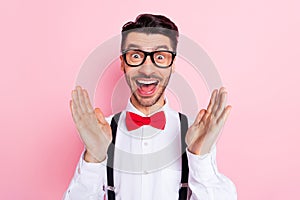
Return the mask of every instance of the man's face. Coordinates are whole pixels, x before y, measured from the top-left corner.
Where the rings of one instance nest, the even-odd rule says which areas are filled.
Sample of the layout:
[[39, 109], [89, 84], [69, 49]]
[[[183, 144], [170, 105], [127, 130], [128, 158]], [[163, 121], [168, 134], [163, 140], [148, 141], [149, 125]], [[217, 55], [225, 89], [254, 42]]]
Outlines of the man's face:
[[[136, 67], [132, 67], [128, 66], [122, 56], [120, 56], [121, 62], [121, 68], [124, 72], [126, 77], [127, 82], [131, 90], [132, 94], [132, 98], [140, 105], [145, 107], [149, 107], [162, 100], [163, 102], [165, 88], [168, 84], [171, 74], [174, 70], [174, 63], [171, 67], [165, 68], [160, 68], [156, 66], [151, 60], [150, 56], [147, 56], [145, 62], [141, 65]], [[168, 36], [160, 34], [148, 34], [136, 32], [132, 32], [127, 35], [124, 47], [125, 50], [132, 49], [137, 49], [142, 50], [146, 52], [151, 52], [161, 50], [165, 50], [174, 51], [171, 46], [171, 42]], [[137, 55], [131, 55], [134, 56], [139, 56]]]

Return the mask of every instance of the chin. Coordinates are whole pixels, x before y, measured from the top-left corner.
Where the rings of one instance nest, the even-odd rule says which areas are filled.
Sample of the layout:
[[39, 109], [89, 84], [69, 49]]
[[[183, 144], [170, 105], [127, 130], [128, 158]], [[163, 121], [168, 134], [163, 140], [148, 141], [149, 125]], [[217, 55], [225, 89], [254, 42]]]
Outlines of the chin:
[[143, 97], [139, 96], [135, 93], [133, 93], [134, 97], [139, 104], [144, 107], [150, 107], [156, 104], [162, 97], [162, 93], [160, 93], [156, 94], [151, 97]]

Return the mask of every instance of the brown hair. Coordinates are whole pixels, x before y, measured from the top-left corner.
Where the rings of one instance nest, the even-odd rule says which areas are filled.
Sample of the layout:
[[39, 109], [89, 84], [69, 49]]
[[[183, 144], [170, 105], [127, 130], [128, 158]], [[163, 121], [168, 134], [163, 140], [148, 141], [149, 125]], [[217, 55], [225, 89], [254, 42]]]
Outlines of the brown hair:
[[131, 32], [139, 32], [149, 34], [162, 34], [170, 38], [172, 46], [175, 52], [176, 51], [178, 40], [179, 32], [178, 34], [178, 29], [174, 22], [173, 22], [168, 18], [162, 15], [145, 14], [141, 14], [136, 17], [136, 18], [134, 22], [130, 21], [123, 25], [122, 29], [122, 33], [121, 50], [122, 51], [124, 50], [124, 46], [127, 35]]

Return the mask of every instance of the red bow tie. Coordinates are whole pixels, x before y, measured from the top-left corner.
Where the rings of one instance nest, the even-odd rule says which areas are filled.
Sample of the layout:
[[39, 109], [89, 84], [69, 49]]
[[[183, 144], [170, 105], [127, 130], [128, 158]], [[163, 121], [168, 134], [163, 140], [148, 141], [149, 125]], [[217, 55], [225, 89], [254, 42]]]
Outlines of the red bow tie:
[[166, 118], [165, 120], [165, 115], [163, 111], [161, 111], [149, 117], [143, 117], [131, 112], [127, 112], [126, 115], [126, 124], [128, 131], [131, 131], [136, 129], [144, 125], [150, 125], [155, 128], [163, 130], [165, 126]]

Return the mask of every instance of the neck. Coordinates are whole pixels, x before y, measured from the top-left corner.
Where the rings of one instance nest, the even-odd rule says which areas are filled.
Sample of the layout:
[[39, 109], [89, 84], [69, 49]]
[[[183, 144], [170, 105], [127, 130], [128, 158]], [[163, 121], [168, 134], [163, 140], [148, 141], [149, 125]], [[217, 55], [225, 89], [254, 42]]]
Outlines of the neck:
[[130, 100], [134, 107], [147, 116], [150, 115], [156, 111], [162, 108], [164, 105], [165, 104], [164, 95], [162, 95], [158, 101], [153, 105], [151, 106], [147, 106], [147, 107], [142, 105], [137, 101], [133, 95], [132, 95], [130, 99]]

